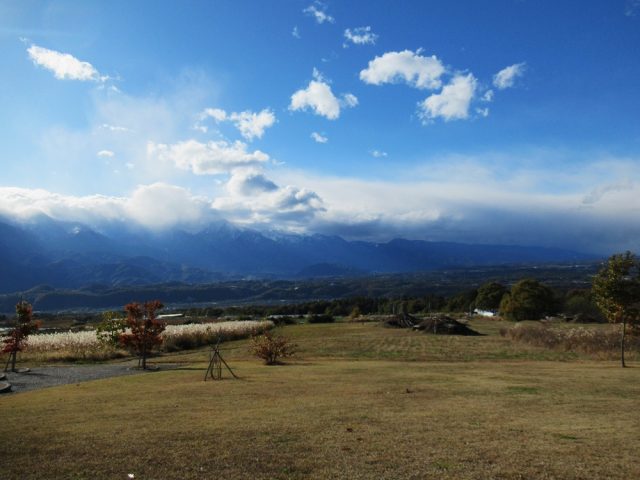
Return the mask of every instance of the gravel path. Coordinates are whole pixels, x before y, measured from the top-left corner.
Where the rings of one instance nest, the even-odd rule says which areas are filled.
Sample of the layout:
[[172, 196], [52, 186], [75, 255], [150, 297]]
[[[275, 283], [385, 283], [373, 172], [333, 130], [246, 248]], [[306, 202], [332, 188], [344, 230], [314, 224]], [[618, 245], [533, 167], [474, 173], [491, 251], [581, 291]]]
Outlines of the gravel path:
[[[13, 386], [10, 394], [23, 392], [60, 385], [77, 383], [118, 376], [139, 374], [144, 373], [136, 368], [137, 360], [120, 364], [103, 364], [60, 366], [45, 366], [32, 368], [29, 373], [22, 373], [6, 372], [6, 381]], [[176, 369], [178, 365], [162, 364], [160, 370]]]

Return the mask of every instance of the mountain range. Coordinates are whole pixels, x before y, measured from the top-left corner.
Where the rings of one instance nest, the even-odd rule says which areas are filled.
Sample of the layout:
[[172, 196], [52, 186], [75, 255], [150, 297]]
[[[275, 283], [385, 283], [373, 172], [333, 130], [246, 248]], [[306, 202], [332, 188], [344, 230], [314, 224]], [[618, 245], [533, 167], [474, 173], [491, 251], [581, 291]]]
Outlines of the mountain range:
[[431, 271], [445, 268], [583, 261], [599, 258], [593, 255], [559, 249], [530, 246], [496, 245], [480, 245], [400, 239], [381, 242], [349, 241], [337, 236], [292, 234], [244, 229], [225, 222], [213, 223], [197, 231], [177, 229], [155, 232], [119, 223], [110, 224], [98, 229], [81, 223], [58, 221], [46, 216], [38, 216], [22, 222], [6, 218], [0, 219], [0, 293], [24, 291], [39, 285], [70, 289], [93, 286], [145, 285], [172, 282], [201, 284], [233, 279], [267, 278], [278, 279], [361, 276], [374, 274]]

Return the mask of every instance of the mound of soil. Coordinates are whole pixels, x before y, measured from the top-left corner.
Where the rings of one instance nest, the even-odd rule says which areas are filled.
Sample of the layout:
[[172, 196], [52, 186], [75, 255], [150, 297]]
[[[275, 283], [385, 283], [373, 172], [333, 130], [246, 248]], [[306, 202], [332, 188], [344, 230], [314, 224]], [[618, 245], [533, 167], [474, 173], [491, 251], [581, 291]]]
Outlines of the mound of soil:
[[415, 326], [420, 324], [420, 320], [408, 314], [405, 313], [394, 315], [383, 323], [386, 327], [399, 328], [415, 328]]
[[422, 331], [427, 334], [450, 335], [465, 335], [469, 336], [476, 335], [480, 335], [479, 333], [453, 318], [443, 315], [429, 317], [413, 327], [414, 329]]

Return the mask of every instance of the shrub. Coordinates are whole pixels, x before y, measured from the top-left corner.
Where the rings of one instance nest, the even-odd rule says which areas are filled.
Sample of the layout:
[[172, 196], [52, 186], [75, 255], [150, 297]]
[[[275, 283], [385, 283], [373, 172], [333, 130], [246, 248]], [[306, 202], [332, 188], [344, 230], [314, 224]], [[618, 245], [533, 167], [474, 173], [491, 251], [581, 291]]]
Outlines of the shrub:
[[102, 314], [103, 321], [96, 326], [96, 336], [99, 342], [106, 346], [110, 346], [115, 348], [119, 346], [120, 342], [120, 337], [126, 330], [126, 320], [117, 312], [109, 311]]
[[267, 331], [261, 335], [251, 337], [250, 352], [254, 355], [263, 360], [266, 365], [274, 365], [279, 363], [278, 359], [289, 357], [295, 354], [297, 346], [291, 342], [289, 338], [275, 334], [271, 331]]
[[330, 323], [331, 323], [335, 322], [335, 318], [331, 315], [325, 314], [321, 314], [319, 315], [312, 315], [308, 316], [307, 322], [311, 324]]

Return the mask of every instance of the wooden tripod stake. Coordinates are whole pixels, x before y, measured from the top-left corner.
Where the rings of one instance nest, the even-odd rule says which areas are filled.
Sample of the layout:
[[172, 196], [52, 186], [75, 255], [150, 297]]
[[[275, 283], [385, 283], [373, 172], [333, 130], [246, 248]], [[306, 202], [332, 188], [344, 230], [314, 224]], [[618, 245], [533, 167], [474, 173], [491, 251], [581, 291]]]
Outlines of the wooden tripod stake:
[[213, 346], [210, 356], [210, 360], [208, 368], [204, 378], [205, 383], [209, 376], [214, 380], [222, 380], [222, 365], [224, 365], [234, 378], [238, 379], [238, 378], [222, 357], [219, 350], [220, 338], [219, 338], [215, 346]]

